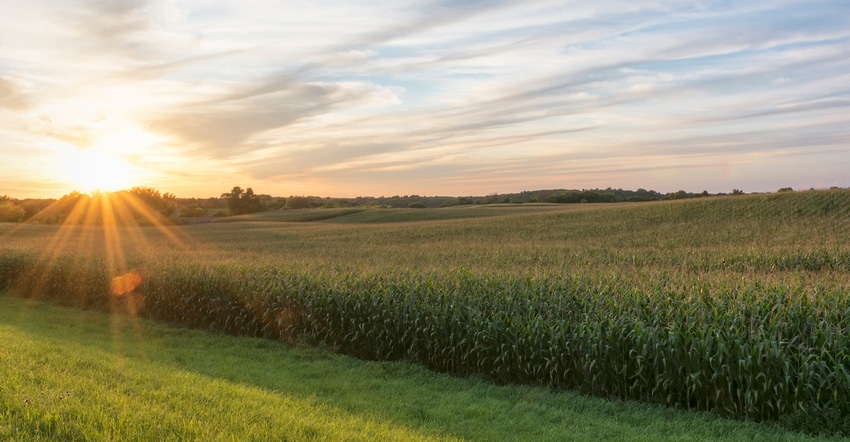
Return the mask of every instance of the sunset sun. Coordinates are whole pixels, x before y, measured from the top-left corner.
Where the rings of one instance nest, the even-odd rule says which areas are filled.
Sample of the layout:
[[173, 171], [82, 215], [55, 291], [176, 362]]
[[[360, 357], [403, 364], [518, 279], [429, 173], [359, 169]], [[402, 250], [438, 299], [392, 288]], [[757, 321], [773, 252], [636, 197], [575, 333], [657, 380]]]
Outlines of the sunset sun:
[[124, 160], [111, 154], [99, 151], [90, 150], [74, 152], [66, 158], [63, 167], [65, 177], [75, 189], [83, 192], [102, 191], [112, 191], [121, 190], [131, 184], [133, 173], [131, 165]]

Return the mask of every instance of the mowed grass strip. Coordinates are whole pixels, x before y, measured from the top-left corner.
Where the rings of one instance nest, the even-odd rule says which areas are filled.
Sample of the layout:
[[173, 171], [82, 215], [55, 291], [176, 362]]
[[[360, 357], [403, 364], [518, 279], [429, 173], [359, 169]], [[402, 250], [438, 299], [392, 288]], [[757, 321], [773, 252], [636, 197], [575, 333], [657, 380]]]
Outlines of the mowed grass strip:
[[403, 362], [365, 362], [313, 348], [291, 348], [274, 341], [236, 337], [172, 327], [128, 316], [67, 308], [0, 295], [0, 427], [0, 440], [493, 440], [730, 440], [800, 441], [825, 440], [787, 432], [773, 426], [719, 419], [703, 413], [690, 413], [618, 401], [608, 401], [524, 386], [496, 386], [479, 380], [452, 378]]

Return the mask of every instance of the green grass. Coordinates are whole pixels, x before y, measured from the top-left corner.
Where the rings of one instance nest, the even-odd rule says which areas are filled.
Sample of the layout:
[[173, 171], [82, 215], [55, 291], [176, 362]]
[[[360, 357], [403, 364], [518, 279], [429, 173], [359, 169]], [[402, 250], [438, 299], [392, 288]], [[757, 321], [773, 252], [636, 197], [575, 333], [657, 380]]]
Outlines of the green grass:
[[406, 362], [368, 362], [333, 354], [321, 348], [290, 348], [278, 342], [176, 328], [128, 316], [66, 308], [0, 295], [0, 427], [0, 439], [7, 440], [509, 440], [598, 440], [791, 441], [826, 440], [790, 433], [769, 425], [724, 420], [710, 416], [618, 401], [609, 401], [532, 387], [494, 385], [471, 378], [463, 379], [437, 374]]

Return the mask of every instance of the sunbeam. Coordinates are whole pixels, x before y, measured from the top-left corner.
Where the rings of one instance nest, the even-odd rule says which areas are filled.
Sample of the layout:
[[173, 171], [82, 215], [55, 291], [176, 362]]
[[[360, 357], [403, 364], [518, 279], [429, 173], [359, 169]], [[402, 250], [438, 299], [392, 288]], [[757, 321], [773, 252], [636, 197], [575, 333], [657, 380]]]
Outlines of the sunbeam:
[[62, 213], [67, 213], [56, 233], [52, 235], [41, 250], [33, 270], [25, 278], [26, 283], [17, 285], [27, 297], [40, 298], [58, 286], [57, 278], [63, 278], [61, 283], [70, 287], [74, 295], [60, 301], [67, 304], [96, 305], [95, 299], [108, 296], [110, 309], [115, 313], [137, 314], [145, 302], [139, 290], [147, 277], [147, 271], [139, 268], [147, 253], [148, 240], [146, 230], [153, 228], [179, 249], [188, 249], [187, 244], [166, 218], [136, 194], [150, 189], [135, 188], [131, 191], [86, 193], [72, 192], [45, 209], [34, 222], [58, 221]]

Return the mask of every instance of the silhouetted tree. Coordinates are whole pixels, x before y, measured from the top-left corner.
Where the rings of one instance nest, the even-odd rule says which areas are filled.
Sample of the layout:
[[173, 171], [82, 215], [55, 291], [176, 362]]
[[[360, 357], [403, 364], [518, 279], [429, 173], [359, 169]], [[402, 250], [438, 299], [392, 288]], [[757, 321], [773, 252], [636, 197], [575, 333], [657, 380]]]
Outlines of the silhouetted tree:
[[238, 186], [234, 186], [232, 190], [228, 193], [222, 193], [221, 198], [227, 198], [227, 206], [231, 215], [237, 215], [253, 213], [261, 211], [264, 209], [263, 205], [258, 196], [254, 194], [252, 188], [243, 189]]

